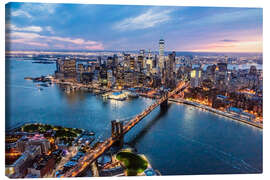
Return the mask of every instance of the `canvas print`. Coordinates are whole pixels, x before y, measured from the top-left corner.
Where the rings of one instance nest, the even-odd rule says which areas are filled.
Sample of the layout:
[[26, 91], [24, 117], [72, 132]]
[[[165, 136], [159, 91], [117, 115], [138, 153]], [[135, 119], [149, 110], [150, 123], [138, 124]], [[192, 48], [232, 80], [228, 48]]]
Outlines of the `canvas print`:
[[6, 95], [5, 106], [5, 175], [10, 178], [41, 178], [123, 176], [153, 176], [219, 174], [251, 174], [262, 173], [263, 95], [262, 8], [153, 6], [135, 5], [113, 5], [33, 3], [6, 3], [5, 26], [5, 58], [5, 91]]

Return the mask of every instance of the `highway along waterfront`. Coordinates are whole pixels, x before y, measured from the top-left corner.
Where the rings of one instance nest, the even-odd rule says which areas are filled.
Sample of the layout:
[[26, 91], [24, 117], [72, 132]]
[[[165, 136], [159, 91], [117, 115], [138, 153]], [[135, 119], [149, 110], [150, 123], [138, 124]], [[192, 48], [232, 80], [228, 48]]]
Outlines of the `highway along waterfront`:
[[[182, 104], [169, 103], [167, 111], [161, 111], [159, 107], [154, 110], [125, 135], [125, 143], [129, 144], [137, 149], [139, 153], [144, 154], [149, 160], [153, 168], [159, 170], [162, 175], [235, 173], [258, 173], [262, 172], [262, 130], [230, 119], [216, 114], [200, 110], [195, 107]], [[101, 96], [97, 96], [88, 92], [79, 92], [67, 94], [57, 85], [53, 84], [48, 87], [42, 87], [42, 91], [38, 85], [30, 81], [24, 79], [24, 77], [36, 77], [42, 75], [54, 74], [55, 68], [55, 64], [45, 64], [33, 63], [27, 60], [23, 61], [20, 58], [8, 60], [7, 65], [9, 70], [6, 75], [6, 129], [31, 121], [67, 127], [73, 127], [86, 129], [94, 132], [98, 136], [100, 140], [104, 140], [111, 135], [111, 120], [132, 118], [154, 102], [154, 100], [140, 97], [135, 99], [123, 101], [108, 100], [104, 100]]]

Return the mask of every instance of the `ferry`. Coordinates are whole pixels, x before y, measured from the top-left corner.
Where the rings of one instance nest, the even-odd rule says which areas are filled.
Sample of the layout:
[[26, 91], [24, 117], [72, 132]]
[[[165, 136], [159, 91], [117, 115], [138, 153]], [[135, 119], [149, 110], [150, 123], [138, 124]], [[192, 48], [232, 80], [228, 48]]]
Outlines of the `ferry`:
[[104, 93], [106, 94], [102, 94], [103, 99], [104, 98], [108, 98], [109, 94], [110, 93]]
[[107, 98], [110, 99], [118, 100], [121, 101], [126, 100], [127, 96], [125, 93], [121, 92], [111, 92], [113, 93], [109, 94]]
[[137, 94], [137, 93], [125, 90], [123, 92], [127, 97], [132, 98], [136, 98], [140, 96]]
[[140, 96], [136, 93], [130, 92], [128, 95], [129, 98], [138, 98]]
[[93, 93], [95, 93], [97, 95], [101, 94], [101, 91], [98, 89], [93, 89]]
[[23, 79], [28, 80], [33, 80], [33, 78], [31, 77], [26, 77]]

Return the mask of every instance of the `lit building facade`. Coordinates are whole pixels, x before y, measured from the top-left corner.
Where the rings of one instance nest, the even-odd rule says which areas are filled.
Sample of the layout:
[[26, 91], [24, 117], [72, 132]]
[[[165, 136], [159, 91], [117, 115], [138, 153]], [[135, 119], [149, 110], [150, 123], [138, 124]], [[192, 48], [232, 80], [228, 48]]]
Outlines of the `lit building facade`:
[[193, 69], [190, 73], [190, 77], [191, 79], [190, 78], [191, 87], [199, 87], [201, 82], [201, 74], [202, 72], [200, 68], [197, 68]]

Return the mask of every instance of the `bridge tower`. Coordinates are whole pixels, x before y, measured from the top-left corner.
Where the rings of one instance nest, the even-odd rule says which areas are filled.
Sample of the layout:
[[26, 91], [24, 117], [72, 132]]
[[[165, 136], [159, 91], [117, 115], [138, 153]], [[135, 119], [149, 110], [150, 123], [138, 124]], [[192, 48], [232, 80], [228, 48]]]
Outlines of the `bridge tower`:
[[160, 106], [161, 110], [166, 110], [168, 106], [168, 99], [167, 99], [161, 103]]
[[164, 97], [166, 98], [160, 105], [161, 110], [166, 110], [168, 106], [168, 94], [166, 91]]
[[124, 142], [123, 126], [123, 121], [118, 121], [115, 120], [111, 121], [111, 134], [112, 138], [118, 139], [115, 144], [121, 147], [123, 146]]

